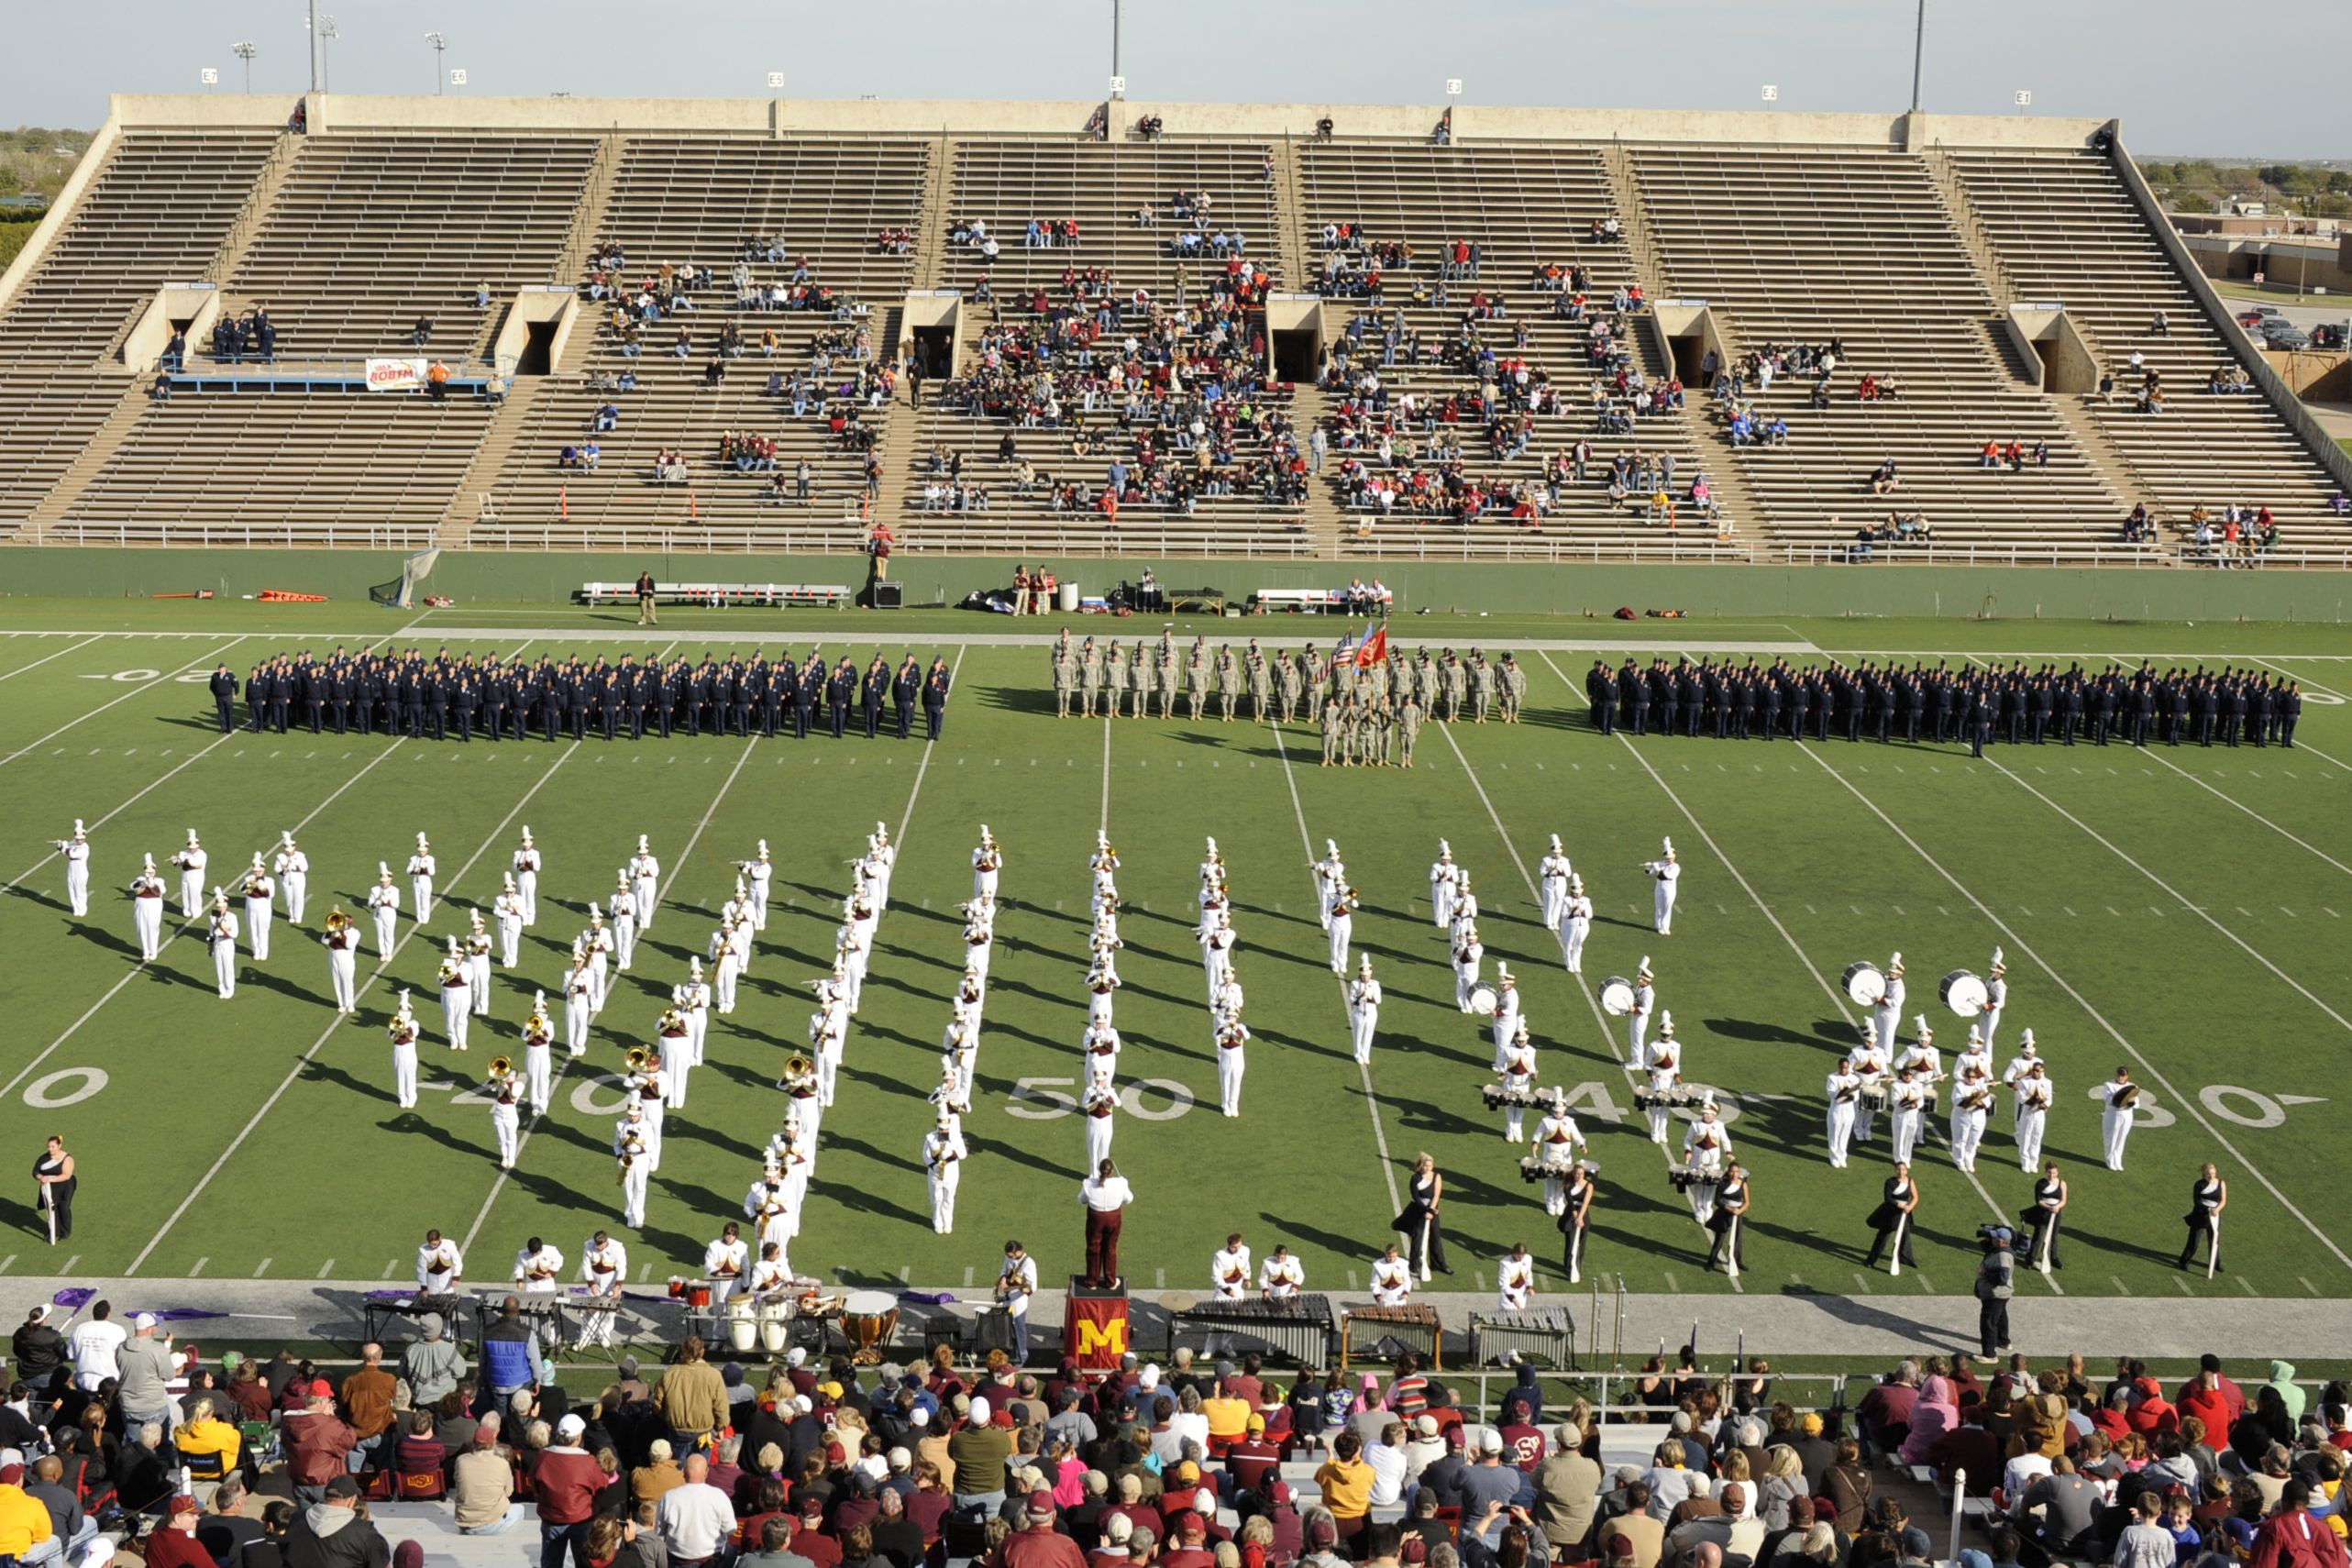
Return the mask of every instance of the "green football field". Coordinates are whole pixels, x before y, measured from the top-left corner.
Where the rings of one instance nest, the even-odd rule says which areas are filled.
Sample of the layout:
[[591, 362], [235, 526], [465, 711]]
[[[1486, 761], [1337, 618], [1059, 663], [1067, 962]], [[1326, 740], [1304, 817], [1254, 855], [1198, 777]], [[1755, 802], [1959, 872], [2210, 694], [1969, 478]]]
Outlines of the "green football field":
[[[2047, 1146], [2073, 1181], [2064, 1272], [2019, 1293], [2268, 1297], [2352, 1295], [2339, 1186], [2342, 1081], [2352, 1016], [2352, 636], [2323, 627], [1870, 622], [1632, 624], [1436, 616], [1397, 624], [1402, 642], [1517, 647], [1531, 676], [1526, 724], [1428, 728], [1414, 771], [1323, 770], [1311, 727], [1055, 719], [1043, 648], [998, 642], [1032, 625], [940, 611], [891, 616], [672, 613], [649, 645], [623, 615], [532, 605], [400, 614], [365, 607], [13, 601], [0, 617], [0, 815], [8, 823], [0, 1141], [28, 1166], [46, 1132], [65, 1132], [82, 1165], [77, 1232], [51, 1255], [21, 1182], [0, 1198], [0, 1273], [105, 1276], [404, 1279], [427, 1224], [467, 1244], [471, 1279], [493, 1280], [535, 1231], [576, 1257], [596, 1226], [624, 1236], [640, 1280], [689, 1271], [742, 1200], [783, 1109], [773, 1081], [804, 1032], [854, 854], [885, 820], [901, 856], [793, 1262], [845, 1282], [986, 1283], [1008, 1235], [1029, 1242], [1051, 1283], [1078, 1264], [1081, 1127], [1057, 1097], [1079, 1077], [1088, 852], [1103, 826], [1123, 857], [1122, 1077], [1134, 1089], [1113, 1151], [1137, 1188], [1124, 1253], [1135, 1286], [1198, 1289], [1226, 1231], [1302, 1253], [1310, 1290], [1365, 1283], [1416, 1151], [1445, 1171], [1456, 1289], [1486, 1286], [1497, 1253], [1524, 1238], [1558, 1290], [1557, 1238], [1477, 1091], [1491, 1077], [1484, 1021], [1459, 1014], [1426, 878], [1441, 836], [1475, 878], [1489, 954], [1519, 974], [1546, 1082], [1568, 1088], [1603, 1176], [1587, 1267], [1636, 1291], [1726, 1289], [1633, 1105], [1622, 1025], [1596, 1009], [1598, 982], [1651, 956], [1693, 1081], [1718, 1086], [1756, 1191], [1746, 1292], [1964, 1293], [1974, 1227], [2028, 1201], [2001, 1109], [1972, 1180], [1927, 1146], [1919, 1265], [1897, 1279], [1861, 1269], [1887, 1158], [1884, 1134], [1836, 1173], [1823, 1158], [1822, 1078], [1856, 1033], [1838, 977], [1850, 961], [1904, 951], [1914, 999], [1953, 1050], [1967, 1028], [1936, 1003], [1936, 977], [2007, 950], [2011, 992], [1998, 1058], [2031, 1026], [2060, 1087]], [[945, 739], [472, 744], [217, 733], [200, 678], [217, 657], [384, 639], [506, 653], [675, 648], [947, 654], [958, 674]], [[1584, 721], [1577, 640], [1705, 648], [2258, 661], [2306, 681], [2301, 744], [2287, 750], [1960, 747], [1602, 738]], [[650, 1029], [759, 837], [774, 851], [776, 907], [734, 1016], [715, 1019], [687, 1109], [673, 1113], [644, 1231], [623, 1232], [610, 1140], [622, 1055]], [[666, 863], [663, 909], [577, 1063], [502, 1178], [487, 1107], [460, 1098], [517, 1027], [642, 833]], [[271, 958], [220, 1001], [199, 939], [183, 931], [139, 966], [124, 889], [144, 850], [165, 856], [196, 827], [220, 881], [292, 827], [313, 860], [309, 933], [277, 924]], [[955, 1234], [933, 1234], [919, 1158], [960, 950], [956, 915], [983, 822], [1006, 847], [999, 935]], [[464, 1057], [443, 1049], [431, 988], [438, 949], [492, 895], [525, 823], [546, 855], [539, 921]], [[381, 859], [399, 867], [420, 829], [439, 853], [445, 904], [381, 969], [366, 948], [359, 1018], [337, 1022], [315, 930], [330, 906], [358, 910]], [[1228, 859], [1253, 1038], [1241, 1119], [1220, 1118], [1192, 905], [1205, 834]], [[1388, 992], [1371, 1070], [1355, 1066], [1307, 867], [1336, 837], [1365, 903], [1355, 927]], [[1557, 831], [1599, 905], [1580, 984], [1536, 919], [1531, 874]], [[2175, 1273], [2189, 1178], [2209, 1158], [2231, 1182], [2222, 1273]], [[2095, 1086], [2125, 1062], [2152, 1092], [2123, 1176], [2101, 1167]], [[395, 1109], [384, 1024], [399, 987], [417, 988], [428, 1086], [415, 1112]], [[91, 917], [72, 919], [50, 845], [83, 817], [96, 844]], [[1671, 834], [1685, 867], [1674, 934], [1654, 935], [1641, 864]], [[1331, 635], [1335, 623], [1206, 623], [1209, 636]], [[1087, 621], [1080, 630], [1155, 635], [1160, 623]]]

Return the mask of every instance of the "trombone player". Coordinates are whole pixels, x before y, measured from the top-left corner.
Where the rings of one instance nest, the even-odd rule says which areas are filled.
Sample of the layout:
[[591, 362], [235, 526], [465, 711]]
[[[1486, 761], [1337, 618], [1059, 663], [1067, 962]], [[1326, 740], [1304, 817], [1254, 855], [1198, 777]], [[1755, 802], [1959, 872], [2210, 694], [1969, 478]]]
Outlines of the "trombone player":
[[613, 1145], [624, 1204], [623, 1224], [629, 1229], [642, 1230], [645, 1224], [645, 1208], [651, 1167], [647, 1154], [645, 1125], [640, 1109], [632, 1103], [616, 1126]]
[[521, 1084], [511, 1059], [502, 1055], [493, 1057], [489, 1066], [489, 1077], [483, 1091], [491, 1102], [492, 1126], [498, 1142], [501, 1168], [511, 1170], [514, 1165], [519, 1146]]

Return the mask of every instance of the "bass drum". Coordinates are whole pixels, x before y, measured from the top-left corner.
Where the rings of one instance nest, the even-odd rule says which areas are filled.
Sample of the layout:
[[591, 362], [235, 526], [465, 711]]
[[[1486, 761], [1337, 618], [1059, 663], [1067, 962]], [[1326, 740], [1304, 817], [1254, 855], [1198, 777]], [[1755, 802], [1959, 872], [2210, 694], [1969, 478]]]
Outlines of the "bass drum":
[[757, 1325], [754, 1304], [749, 1298], [739, 1296], [730, 1300], [725, 1308], [729, 1342], [735, 1353], [747, 1353], [754, 1349], [757, 1340]]
[[1494, 1016], [1498, 1005], [1498, 993], [1494, 985], [1482, 981], [1472, 987], [1469, 995], [1469, 1011], [1474, 1014], [1489, 1017]]
[[1958, 1018], [1968, 1019], [1976, 1017], [1983, 1011], [1988, 999], [1987, 988], [1983, 981], [1971, 971], [1960, 969], [1947, 974], [1940, 982], [1939, 992], [1942, 1001]]
[[1599, 991], [1599, 1000], [1604, 1010], [1611, 1016], [1624, 1017], [1632, 1010], [1636, 1000], [1636, 992], [1631, 981], [1621, 976], [1611, 976], [1603, 982]]
[[1846, 993], [1856, 1005], [1867, 1008], [1876, 1007], [1884, 999], [1886, 992], [1886, 979], [1884, 975], [1872, 962], [1862, 960], [1851, 964], [1844, 970], [1842, 986]]

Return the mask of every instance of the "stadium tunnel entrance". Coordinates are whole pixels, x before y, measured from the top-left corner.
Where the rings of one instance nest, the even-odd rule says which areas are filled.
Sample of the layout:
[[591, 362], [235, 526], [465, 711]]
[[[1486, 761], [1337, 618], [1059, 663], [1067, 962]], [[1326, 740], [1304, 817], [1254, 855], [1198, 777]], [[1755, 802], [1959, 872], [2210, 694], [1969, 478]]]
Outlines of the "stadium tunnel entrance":
[[925, 378], [944, 380], [955, 374], [960, 352], [962, 305], [959, 291], [950, 290], [906, 295], [901, 316], [902, 348]]
[[1323, 338], [1323, 304], [1319, 295], [1272, 295], [1266, 301], [1264, 321], [1270, 360], [1267, 370], [1273, 381], [1309, 384], [1316, 381]]

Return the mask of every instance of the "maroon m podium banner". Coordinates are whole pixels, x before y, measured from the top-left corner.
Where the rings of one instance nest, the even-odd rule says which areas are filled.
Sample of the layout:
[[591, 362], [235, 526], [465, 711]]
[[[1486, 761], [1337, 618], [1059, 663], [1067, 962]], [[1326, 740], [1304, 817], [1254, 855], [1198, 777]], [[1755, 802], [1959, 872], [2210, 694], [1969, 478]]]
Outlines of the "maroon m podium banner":
[[1073, 1276], [1064, 1314], [1064, 1355], [1075, 1360], [1081, 1373], [1100, 1373], [1117, 1369], [1130, 1347], [1130, 1301], [1124, 1291], [1105, 1293], [1088, 1290]]

